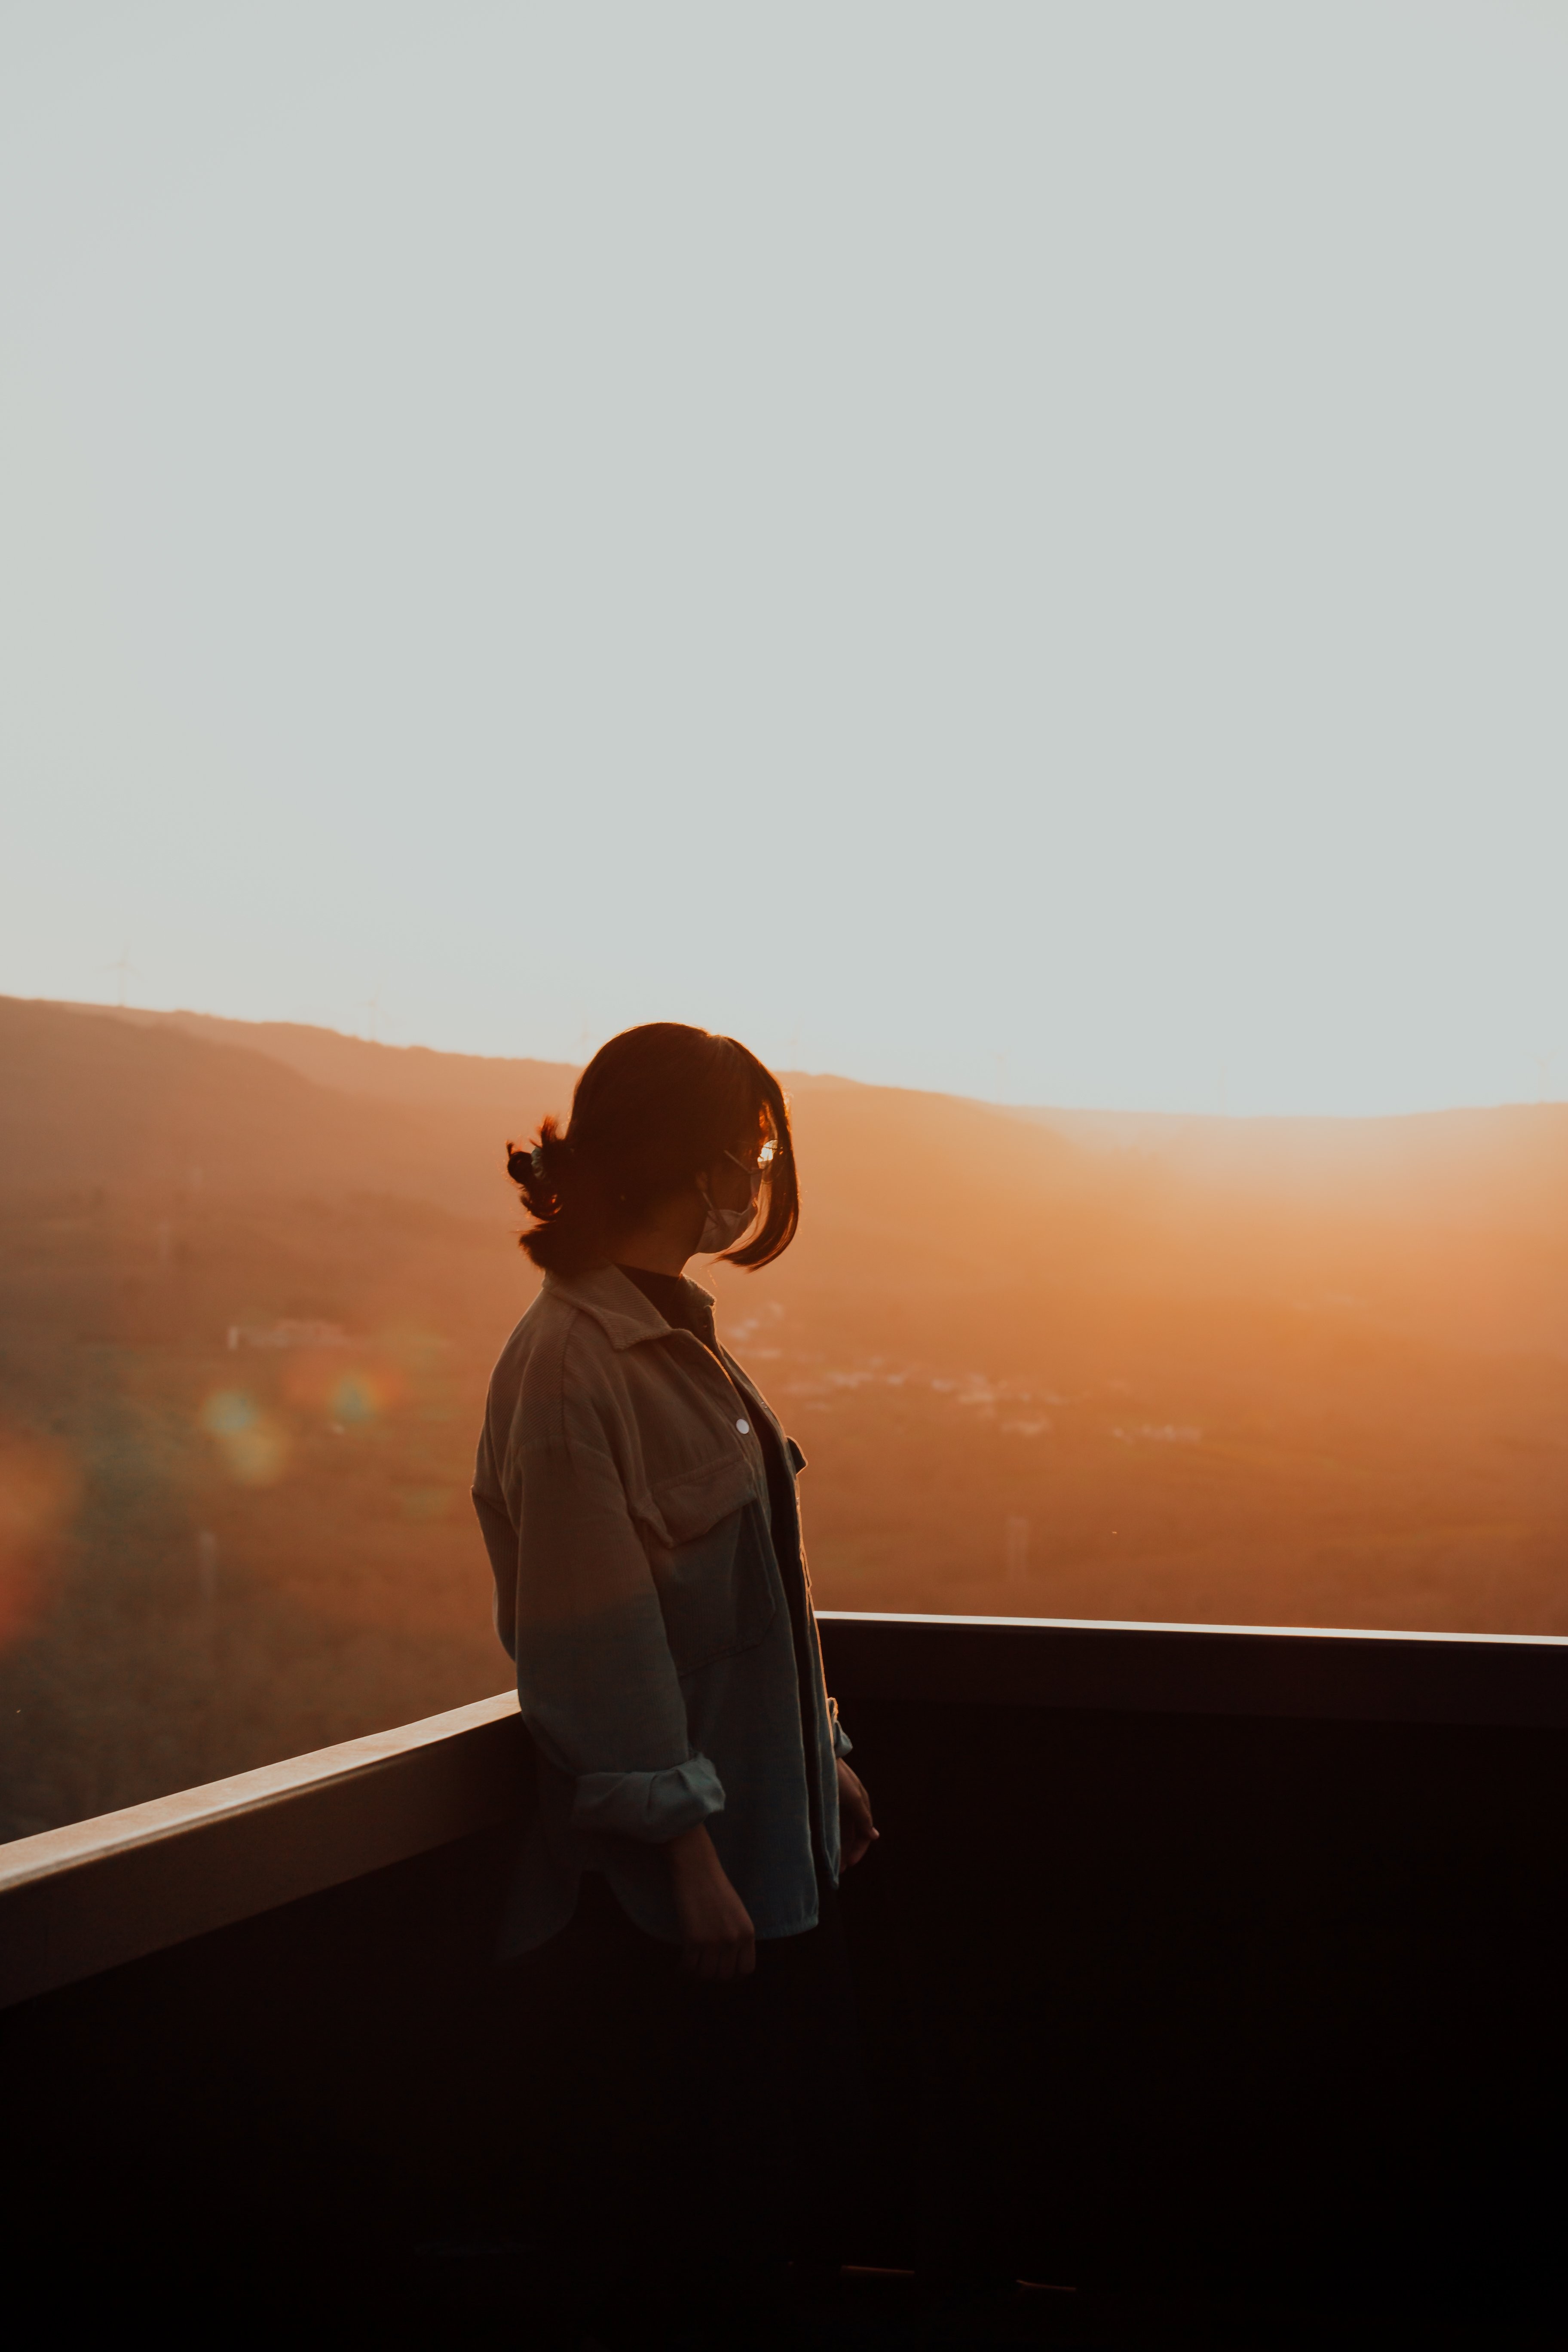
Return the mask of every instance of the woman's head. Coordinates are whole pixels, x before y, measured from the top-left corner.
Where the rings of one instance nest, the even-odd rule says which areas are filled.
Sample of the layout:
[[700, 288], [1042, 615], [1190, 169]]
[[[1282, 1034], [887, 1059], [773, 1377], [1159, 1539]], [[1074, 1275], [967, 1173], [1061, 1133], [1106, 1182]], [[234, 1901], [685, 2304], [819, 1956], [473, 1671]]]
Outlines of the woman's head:
[[625, 1031], [602, 1047], [577, 1079], [567, 1129], [546, 1117], [532, 1148], [509, 1146], [508, 1169], [536, 1223], [521, 1236], [521, 1246], [538, 1265], [560, 1273], [577, 1272], [613, 1258], [618, 1236], [634, 1229], [673, 1195], [700, 1197], [697, 1179], [721, 1164], [762, 1169], [755, 1232], [749, 1242], [724, 1254], [730, 1263], [754, 1268], [771, 1262], [789, 1244], [798, 1223], [798, 1188], [787, 1109], [778, 1081], [754, 1055], [732, 1039], [679, 1024], [658, 1023]]

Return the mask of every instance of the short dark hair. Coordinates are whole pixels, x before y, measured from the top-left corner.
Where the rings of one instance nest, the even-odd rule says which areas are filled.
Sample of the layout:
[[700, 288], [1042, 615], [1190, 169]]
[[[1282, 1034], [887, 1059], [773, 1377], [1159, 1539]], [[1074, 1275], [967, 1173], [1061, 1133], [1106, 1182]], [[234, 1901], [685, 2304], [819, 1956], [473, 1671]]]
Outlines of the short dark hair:
[[520, 1236], [520, 1246], [545, 1270], [570, 1274], [606, 1261], [616, 1233], [719, 1159], [743, 1134], [774, 1145], [760, 1193], [758, 1229], [744, 1245], [724, 1254], [726, 1262], [753, 1269], [771, 1263], [787, 1247], [798, 1226], [798, 1181], [785, 1097], [776, 1077], [738, 1041], [684, 1024], [655, 1022], [623, 1032], [602, 1046], [576, 1080], [567, 1129], [546, 1116], [532, 1146], [508, 1144], [508, 1170], [536, 1223]]

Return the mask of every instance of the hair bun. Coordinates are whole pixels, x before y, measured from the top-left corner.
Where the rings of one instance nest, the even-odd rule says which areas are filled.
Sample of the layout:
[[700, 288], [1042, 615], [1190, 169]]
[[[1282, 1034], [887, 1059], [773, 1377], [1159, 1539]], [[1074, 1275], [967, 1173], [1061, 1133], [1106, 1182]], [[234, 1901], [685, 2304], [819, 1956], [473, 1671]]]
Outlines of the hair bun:
[[530, 1213], [548, 1221], [559, 1209], [563, 1181], [569, 1179], [576, 1156], [569, 1140], [559, 1134], [552, 1119], [547, 1118], [542, 1123], [538, 1141], [531, 1146], [507, 1141], [507, 1175], [519, 1186]]

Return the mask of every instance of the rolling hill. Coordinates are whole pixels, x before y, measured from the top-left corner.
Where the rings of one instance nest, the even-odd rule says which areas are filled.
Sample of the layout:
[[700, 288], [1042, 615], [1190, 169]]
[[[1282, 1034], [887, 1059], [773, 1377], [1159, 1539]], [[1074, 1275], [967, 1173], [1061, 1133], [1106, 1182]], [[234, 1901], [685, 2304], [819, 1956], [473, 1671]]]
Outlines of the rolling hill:
[[[805, 1492], [815, 1582], [824, 1605], [1568, 1632], [1568, 1108], [1549, 1105], [1384, 1121], [1173, 1120], [997, 1107], [799, 1074], [788, 1078], [805, 1181], [798, 1244], [763, 1276], [716, 1275], [725, 1333], [772, 1392], [810, 1459]], [[398, 1049], [300, 1026], [0, 1000], [0, 1806], [10, 1834], [472, 1697], [505, 1682], [465, 1488], [489, 1363], [532, 1291], [503, 1143], [570, 1101], [568, 1066]]]

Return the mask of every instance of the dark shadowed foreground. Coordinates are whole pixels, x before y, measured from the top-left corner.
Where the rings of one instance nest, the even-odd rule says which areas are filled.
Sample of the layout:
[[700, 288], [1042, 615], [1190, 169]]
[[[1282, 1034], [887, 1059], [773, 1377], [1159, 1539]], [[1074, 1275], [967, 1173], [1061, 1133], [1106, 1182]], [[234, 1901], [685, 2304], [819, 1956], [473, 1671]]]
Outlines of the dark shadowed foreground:
[[[1557, 1105], [1375, 1122], [1163, 1120], [1012, 1113], [952, 1099], [798, 1076], [791, 1085], [807, 1191], [800, 1242], [776, 1269], [718, 1280], [724, 1335], [769, 1390], [807, 1454], [807, 1532], [819, 1601], [854, 1609], [1544, 1633], [1568, 1632], [1568, 1110]], [[502, 1145], [570, 1098], [570, 1069], [380, 1047], [319, 1031], [3, 1002], [0, 1039], [0, 1832], [14, 1836], [462, 1703], [506, 1682], [465, 1490], [489, 1363], [531, 1293]]]
[[[1047, 2344], [1145, 2352], [1543, 2352], [1568, 2340], [1561, 2239], [1568, 2019], [1561, 1995], [1568, 1796], [1568, 1643], [1457, 1636], [1331, 1635], [826, 1617], [825, 1661], [877, 1791], [882, 1842], [847, 1878], [842, 1905], [864, 2024], [867, 2097], [829, 2093], [823, 2128], [845, 2192], [839, 2276], [822, 2257], [798, 2275], [810, 2320], [790, 2341], [825, 2352]], [[530, 2324], [562, 2216], [548, 2193], [559, 2150], [530, 2124], [567, 2063], [587, 2124], [605, 2126], [601, 1978], [592, 1966], [542, 1975], [496, 1967], [498, 1917], [536, 1780], [511, 1696], [0, 1852], [0, 2104], [17, 2155], [0, 2210], [10, 2312], [37, 2301], [38, 2339], [312, 2341], [420, 2347], [560, 2342]], [[587, 2216], [575, 2271], [605, 2352], [652, 2352], [618, 2217]]]

